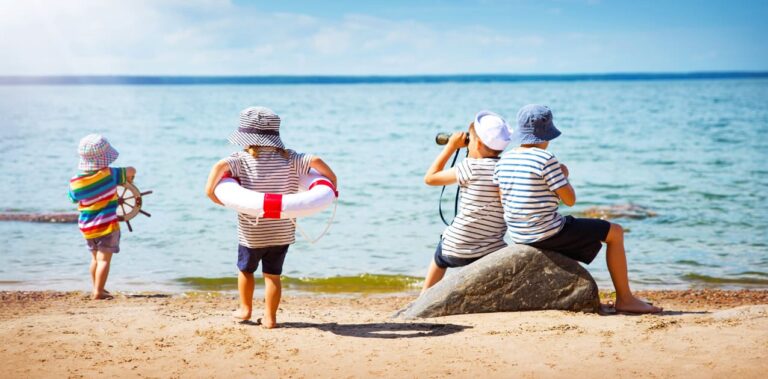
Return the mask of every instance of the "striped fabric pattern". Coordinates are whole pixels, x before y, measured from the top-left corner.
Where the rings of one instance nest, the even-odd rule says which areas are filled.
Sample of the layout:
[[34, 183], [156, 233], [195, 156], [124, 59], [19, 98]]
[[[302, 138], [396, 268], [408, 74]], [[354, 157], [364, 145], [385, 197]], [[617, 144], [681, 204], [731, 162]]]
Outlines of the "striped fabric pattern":
[[495, 165], [499, 158], [486, 158], [478, 159], [468, 158], [456, 165], [456, 173], [457, 181], [460, 187], [460, 197], [459, 212], [451, 224], [443, 233], [442, 254], [448, 256], [460, 258], [479, 258], [507, 246], [503, 239], [506, 227], [503, 217], [503, 210], [499, 197], [498, 186], [492, 182]]
[[[226, 159], [233, 177], [239, 179], [241, 186], [248, 189], [264, 193], [271, 193], [288, 194], [297, 193], [299, 188], [299, 176], [307, 174], [310, 168], [311, 155], [298, 153], [288, 149], [288, 158], [283, 157], [278, 150], [262, 149], [259, 153], [257, 158], [246, 152], [236, 152]], [[252, 248], [291, 244], [295, 242], [295, 227], [289, 219], [268, 219], [238, 213], [238, 238], [240, 245]]]
[[497, 164], [494, 174], [494, 182], [498, 184], [502, 197], [502, 202], [504, 209], [504, 216], [507, 226], [507, 234], [514, 243], [530, 243], [543, 240], [557, 234], [563, 227], [563, 217], [558, 213], [559, 199], [554, 191], [570, 183], [561, 170], [559, 161], [551, 152], [537, 148], [517, 148], [504, 154]]
[[80, 214], [78, 221], [78, 225], [85, 239], [93, 239], [107, 235], [119, 229], [116, 211], [118, 200], [116, 186], [126, 182], [126, 168], [113, 168], [107, 167], [96, 171], [84, 172], [70, 179], [69, 190], [69, 196], [72, 201], [77, 203]]
[[281, 120], [279, 116], [270, 109], [265, 107], [249, 107], [240, 112], [240, 127], [230, 135], [229, 140], [232, 144], [243, 146], [269, 146], [283, 149], [284, 145], [279, 135], [279, 131]]

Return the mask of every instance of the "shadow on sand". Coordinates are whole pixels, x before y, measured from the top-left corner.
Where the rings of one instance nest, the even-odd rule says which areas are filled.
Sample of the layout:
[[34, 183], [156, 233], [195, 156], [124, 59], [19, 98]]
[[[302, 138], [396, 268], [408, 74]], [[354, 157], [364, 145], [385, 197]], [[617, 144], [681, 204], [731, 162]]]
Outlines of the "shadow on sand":
[[280, 328], [292, 329], [309, 328], [313, 328], [338, 335], [345, 336], [363, 338], [378, 338], [389, 339], [410, 338], [433, 337], [449, 335], [460, 332], [471, 327], [462, 325], [450, 324], [422, 323], [385, 323], [349, 324], [326, 323], [286, 322], [280, 324]]
[[[660, 313], [654, 315], [659, 316], [672, 316], [695, 315], [707, 315], [713, 313], [709, 311], [689, 311], [669, 310], [665, 309]], [[619, 312], [614, 309], [606, 309], [602, 307], [598, 313], [601, 316], [629, 316], [634, 317], [638, 316], [642, 316], [645, 314], [636, 314], [623, 312]]]
[[173, 296], [169, 294], [126, 294], [125, 297], [130, 299], [131, 298], [170, 298]]

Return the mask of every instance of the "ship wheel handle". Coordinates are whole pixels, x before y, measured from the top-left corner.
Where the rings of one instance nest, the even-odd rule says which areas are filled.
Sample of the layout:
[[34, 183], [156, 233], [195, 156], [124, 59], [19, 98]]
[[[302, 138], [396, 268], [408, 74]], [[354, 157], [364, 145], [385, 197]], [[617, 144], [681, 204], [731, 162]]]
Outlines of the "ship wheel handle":
[[143, 196], [151, 194], [152, 191], [141, 192], [134, 184], [127, 182], [117, 186], [117, 194], [118, 198], [117, 213], [118, 220], [126, 223], [130, 232], [133, 232], [130, 221], [140, 213], [151, 218], [151, 214], [141, 209], [143, 204], [142, 199]]

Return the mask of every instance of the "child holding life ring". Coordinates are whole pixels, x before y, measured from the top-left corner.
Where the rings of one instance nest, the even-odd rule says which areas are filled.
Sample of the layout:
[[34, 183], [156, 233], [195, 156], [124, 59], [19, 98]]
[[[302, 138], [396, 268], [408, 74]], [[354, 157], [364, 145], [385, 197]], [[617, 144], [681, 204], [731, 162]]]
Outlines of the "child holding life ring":
[[[227, 174], [239, 180], [242, 187], [259, 192], [289, 194], [298, 192], [299, 176], [308, 174], [310, 169], [314, 169], [327, 178], [336, 186], [336, 176], [329, 166], [318, 157], [286, 149], [279, 135], [280, 117], [271, 110], [264, 107], [249, 107], [240, 112], [240, 127], [230, 135], [229, 141], [234, 144], [244, 146], [246, 151], [239, 151], [216, 163], [210, 172], [205, 189], [207, 196], [215, 203], [223, 205], [213, 192], [217, 184]], [[295, 243], [295, 227], [290, 219], [278, 219], [264, 218], [238, 213], [238, 284], [240, 307], [233, 315], [236, 319], [251, 320], [255, 281], [254, 273], [261, 261], [265, 284], [265, 306], [262, 324], [265, 328], [277, 327], [276, 313], [281, 299], [281, 274], [284, 261], [289, 245]]]
[[118, 198], [116, 186], [128, 182], [132, 182], [136, 172], [133, 167], [115, 168], [109, 166], [118, 158], [118, 153], [102, 135], [90, 134], [80, 141], [78, 149], [80, 157], [78, 168], [81, 172], [70, 179], [68, 194], [71, 200], [78, 204], [79, 215], [78, 224], [92, 256], [90, 267], [93, 288], [92, 299], [96, 300], [111, 299], [112, 297], [105, 287], [110, 268], [112, 255], [119, 252], [120, 230], [117, 214]]

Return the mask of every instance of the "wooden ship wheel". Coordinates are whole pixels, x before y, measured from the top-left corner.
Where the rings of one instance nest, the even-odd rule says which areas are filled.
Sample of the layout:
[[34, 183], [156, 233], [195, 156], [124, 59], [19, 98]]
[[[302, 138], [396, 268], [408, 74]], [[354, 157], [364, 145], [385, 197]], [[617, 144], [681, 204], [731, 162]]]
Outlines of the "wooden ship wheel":
[[118, 203], [117, 212], [118, 220], [126, 223], [130, 232], [132, 232], [130, 221], [140, 213], [151, 218], [151, 214], [141, 209], [143, 204], [142, 199], [143, 196], [151, 194], [152, 191], [141, 192], [134, 184], [127, 182], [117, 186]]

